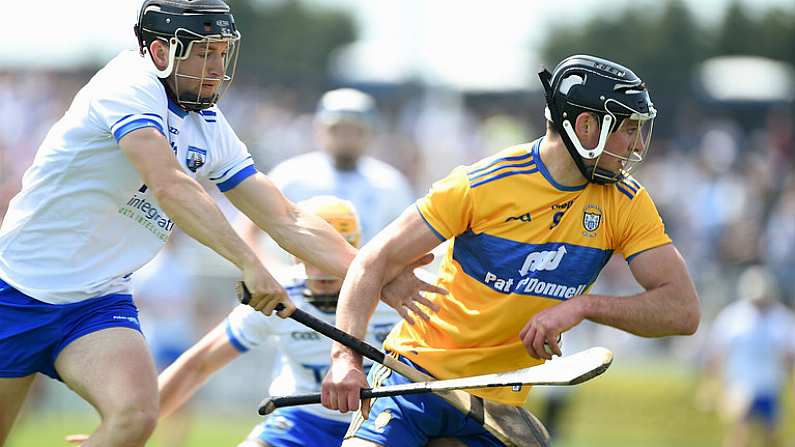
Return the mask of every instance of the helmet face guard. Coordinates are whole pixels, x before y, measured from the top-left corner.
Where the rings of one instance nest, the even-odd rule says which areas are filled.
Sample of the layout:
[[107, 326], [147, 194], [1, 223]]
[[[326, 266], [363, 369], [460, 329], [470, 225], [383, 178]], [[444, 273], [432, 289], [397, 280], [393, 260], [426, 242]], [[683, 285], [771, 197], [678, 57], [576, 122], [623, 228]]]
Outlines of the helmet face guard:
[[[140, 52], [143, 56], [153, 41], [158, 40], [168, 43], [169, 48], [168, 65], [157, 73], [161, 79], [174, 75], [174, 91], [170, 92], [183, 109], [196, 111], [208, 108], [216, 104], [233, 79], [239, 50], [240, 33], [236, 29], [233, 16], [229, 12], [229, 7], [221, 0], [146, 0], [142, 6], [135, 32], [138, 39]], [[221, 76], [208, 76], [207, 71], [211, 45], [224, 42], [227, 46], [223, 59], [223, 72]], [[200, 70], [193, 73], [185, 73], [179, 68], [193, 53], [204, 49], [204, 59]], [[207, 82], [220, 84], [211, 96], [201, 96], [201, 88]], [[187, 88], [180, 88], [180, 79], [183, 87], [187, 84], [196, 85], [195, 92]]]
[[303, 291], [303, 296], [306, 302], [312, 305], [322, 312], [327, 313], [332, 313], [336, 312], [339, 296], [339, 292], [331, 294], [317, 294], [313, 292], [306, 286]]
[[[196, 111], [211, 107], [217, 103], [229, 87], [233, 80], [239, 52], [239, 34], [236, 38], [216, 37], [208, 37], [198, 40], [191, 40], [183, 57], [175, 59], [173, 71], [174, 77], [174, 93], [180, 105], [186, 109]], [[211, 53], [211, 44], [227, 44], [226, 53], [223, 57], [223, 74], [219, 76], [207, 76], [208, 59]], [[182, 72], [181, 67], [183, 62], [194, 51], [203, 51], [204, 54], [200, 76]], [[201, 96], [201, 88], [207, 81], [220, 83], [211, 96]], [[199, 86], [192, 91], [188, 88], [180, 88], [187, 83]], [[172, 40], [180, 41], [176, 37]]]
[[[581, 173], [590, 182], [601, 184], [617, 182], [627, 176], [644, 158], [649, 147], [656, 110], [651, 101], [644, 83], [632, 72], [619, 64], [595, 57], [579, 55], [567, 58], [556, 67], [553, 73], [544, 70], [538, 74], [545, 89], [547, 106], [545, 110], [545, 116], [559, 134]], [[596, 116], [600, 127], [599, 140], [594, 148], [584, 148], [573, 127], [580, 113], [590, 113]], [[617, 153], [606, 149], [608, 139], [615, 134], [620, 134], [622, 143], [627, 145], [622, 153]]]

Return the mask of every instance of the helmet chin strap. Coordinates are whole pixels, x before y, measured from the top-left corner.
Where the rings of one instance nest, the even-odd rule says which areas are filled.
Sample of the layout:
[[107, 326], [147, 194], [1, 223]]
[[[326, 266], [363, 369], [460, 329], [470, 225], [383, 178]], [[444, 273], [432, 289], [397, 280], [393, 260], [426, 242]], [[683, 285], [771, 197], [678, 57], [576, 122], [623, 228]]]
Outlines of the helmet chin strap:
[[175, 63], [175, 57], [178, 49], [178, 45], [182, 45], [177, 38], [173, 37], [169, 40], [169, 48], [168, 63], [165, 69], [158, 69], [155, 64], [156, 73], [159, 78], [167, 78], [173, 71]]
[[582, 145], [571, 123], [568, 119], [563, 119], [563, 127], [576, 151], [582, 158], [591, 159], [599, 157], [603, 151], [612, 125], [613, 117], [609, 114], [605, 114], [603, 118], [598, 142], [595, 148], [589, 149], [585, 149]]
[[562, 126], [559, 126], [551, 120], [551, 114], [548, 109], [544, 112], [548, 119], [557, 128], [558, 132], [575, 164], [580, 172], [587, 181], [597, 184], [607, 184], [620, 180], [621, 176], [618, 176], [614, 173], [598, 166], [590, 166], [585, 164], [584, 160], [597, 158], [601, 156], [604, 150], [613, 122], [613, 116], [609, 114], [605, 114], [602, 120], [599, 139], [596, 147], [589, 149], [584, 148], [576, 134], [570, 121], [566, 119], [563, 120]]

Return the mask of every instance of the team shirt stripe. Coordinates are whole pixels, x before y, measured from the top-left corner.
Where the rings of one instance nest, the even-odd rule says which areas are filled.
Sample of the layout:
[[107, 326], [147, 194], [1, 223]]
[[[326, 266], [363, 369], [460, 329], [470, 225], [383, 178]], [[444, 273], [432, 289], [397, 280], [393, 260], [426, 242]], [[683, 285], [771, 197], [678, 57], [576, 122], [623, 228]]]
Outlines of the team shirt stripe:
[[125, 136], [132, 131], [144, 128], [152, 127], [158, 130], [161, 134], [165, 135], [162, 125], [158, 122], [150, 118], [140, 118], [131, 121], [117, 128], [113, 133], [114, 139], [118, 142]]
[[[550, 298], [558, 300], [564, 300], [581, 294], [591, 286], [599, 273], [612, 255], [613, 250], [589, 247], [566, 243], [529, 244], [498, 237], [484, 233], [479, 234], [470, 231], [457, 237], [453, 252], [453, 258], [468, 276], [501, 294], [512, 294]], [[565, 268], [560, 268], [565, 261]], [[500, 253], [493, 257], [492, 253]]]
[[513, 171], [505, 172], [495, 176], [475, 183], [471, 185], [471, 188], [474, 188], [490, 182], [496, 180], [504, 178], [510, 176], [522, 174], [530, 174], [538, 172], [539, 168], [535, 167], [527, 170]]
[[217, 186], [221, 192], [226, 192], [232, 189], [238, 185], [243, 181], [249, 177], [257, 173], [257, 171], [254, 165], [248, 165], [239, 171], [230, 178], [222, 183], [218, 183]]
[[638, 192], [639, 188], [639, 187], [633, 185], [625, 180], [622, 180], [620, 183], [624, 186], [625, 186], [633, 192], [633, 194], [636, 194]]
[[642, 187], [641, 186], [634, 178], [629, 177], [623, 180], [630, 183], [635, 186], [636, 190], [638, 190]]
[[498, 158], [485, 166], [468, 172], [468, 175], [472, 175], [477, 173], [488, 169], [500, 163], [518, 161], [528, 159], [533, 156], [529, 153], [520, 155], [507, 157]]
[[634, 199], [634, 194], [628, 190], [619, 183], [615, 183], [616, 188], [622, 193], [627, 196], [630, 200]]
[[535, 165], [535, 160], [530, 160], [530, 161], [523, 163], [512, 164], [504, 165], [499, 166], [488, 171], [480, 173], [476, 175], [469, 175], [470, 182], [478, 179], [492, 174], [498, 171], [509, 168], [519, 168], [531, 166]]

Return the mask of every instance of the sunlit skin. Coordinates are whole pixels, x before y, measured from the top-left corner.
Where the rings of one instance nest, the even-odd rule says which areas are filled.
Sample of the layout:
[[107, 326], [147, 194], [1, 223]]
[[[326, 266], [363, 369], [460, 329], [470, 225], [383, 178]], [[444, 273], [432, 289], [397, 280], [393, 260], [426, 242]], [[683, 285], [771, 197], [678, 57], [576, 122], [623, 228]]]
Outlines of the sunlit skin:
[[[230, 42], [226, 40], [206, 43], [194, 43], [188, 56], [183, 60], [178, 59], [175, 63], [174, 72], [166, 78], [166, 82], [170, 88], [181, 96], [186, 93], [196, 97], [207, 98], [211, 97], [218, 92], [225, 74], [225, 62], [230, 46]], [[168, 64], [168, 43], [156, 39], [150, 47], [153, 58], [158, 68], [164, 69]]]
[[307, 287], [313, 294], [322, 295], [330, 295], [339, 293], [342, 286], [343, 280], [339, 278], [335, 278], [329, 275], [318, 268], [309, 264], [305, 264], [305, 270], [307, 277]]

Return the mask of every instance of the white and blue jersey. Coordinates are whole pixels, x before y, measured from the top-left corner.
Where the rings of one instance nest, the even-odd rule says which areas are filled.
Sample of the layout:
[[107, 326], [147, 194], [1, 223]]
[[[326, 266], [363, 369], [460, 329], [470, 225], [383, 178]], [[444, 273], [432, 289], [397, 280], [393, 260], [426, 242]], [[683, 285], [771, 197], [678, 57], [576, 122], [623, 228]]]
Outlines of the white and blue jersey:
[[714, 322], [709, 335], [711, 355], [719, 357], [723, 360], [723, 376], [725, 392], [732, 398], [748, 403], [748, 416], [760, 418], [772, 426], [777, 420], [780, 408], [780, 395], [788, 380], [788, 363], [795, 355], [795, 315], [784, 306], [778, 303], [772, 304], [764, 312], [746, 300], [741, 300], [728, 306], [719, 313]]
[[[229, 315], [226, 322], [226, 331], [230, 342], [242, 352], [261, 345], [278, 346], [278, 357], [274, 370], [274, 379], [269, 390], [270, 395], [277, 396], [314, 393], [320, 392], [320, 386], [329, 366], [329, 359], [332, 341], [326, 337], [290, 319], [280, 319], [266, 316], [249, 306], [239, 305]], [[369, 324], [365, 340], [372, 345], [381, 346], [386, 336], [401, 316], [380, 301]], [[336, 315], [322, 312], [307, 302], [303, 294], [307, 282], [298, 275], [292, 279], [282, 282], [290, 298], [297, 307], [318, 318], [333, 325]], [[349, 422], [351, 416], [327, 409], [319, 405], [302, 406], [302, 410], [328, 420]], [[266, 344], [267, 339], [272, 336], [277, 338], [276, 344]], [[371, 362], [365, 359], [365, 368], [369, 368]]]
[[[362, 244], [368, 241], [401, 214], [404, 209], [413, 203], [415, 197], [407, 178], [393, 167], [372, 157], [362, 157], [354, 170], [346, 171], [335, 169], [331, 158], [326, 152], [312, 152], [290, 158], [275, 166], [268, 174], [273, 183], [292, 201], [298, 202], [320, 195], [332, 195], [352, 202], [358, 211], [362, 230]], [[311, 175], [308, 175], [307, 167], [311, 167]]]
[[130, 293], [129, 275], [151, 260], [169, 237], [174, 224], [159, 206], [135, 169], [119, 148], [118, 142], [128, 133], [141, 128], [154, 128], [166, 137], [184, 171], [193, 177], [209, 179], [225, 192], [256, 171], [245, 145], [239, 139], [216, 106], [200, 112], [186, 112], [170, 101], [149, 57], [141, 57], [136, 51], [125, 51], [108, 63], [78, 93], [66, 113], [52, 128], [39, 148], [33, 164], [24, 175], [22, 190], [13, 199], [0, 229], [0, 279], [19, 291], [42, 302], [53, 304], [75, 303], [101, 296]]

